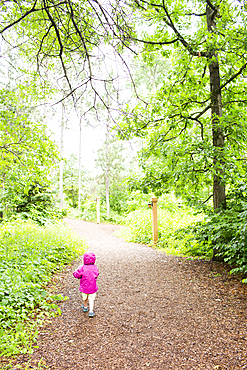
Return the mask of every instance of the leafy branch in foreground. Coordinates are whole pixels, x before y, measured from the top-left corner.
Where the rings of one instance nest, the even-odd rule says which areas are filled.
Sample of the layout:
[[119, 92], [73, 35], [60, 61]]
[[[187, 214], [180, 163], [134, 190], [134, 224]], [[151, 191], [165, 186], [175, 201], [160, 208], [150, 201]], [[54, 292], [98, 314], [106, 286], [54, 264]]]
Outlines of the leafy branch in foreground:
[[[112, 70], [112, 63], [109, 58], [103, 69], [98, 67], [100, 60], [104, 63], [107, 56], [107, 49], [111, 49], [111, 54], [115, 54], [119, 62], [130, 72], [127, 64], [122, 53], [123, 48], [131, 49], [130, 40], [127, 34], [134, 35], [134, 22], [131, 15], [131, 11], [126, 11], [120, 2], [107, 4], [101, 1], [89, 1], [85, 2], [72, 0], [36, 0], [35, 2], [29, 1], [20, 1], [16, 2], [8, 1], [0, 3], [1, 18], [0, 23], [0, 33], [5, 41], [9, 48], [18, 48], [32, 66], [36, 61], [38, 71], [45, 79], [45, 71], [47, 67], [53, 70], [55, 76], [56, 84], [62, 82], [64, 93], [59, 102], [72, 95], [75, 106], [91, 91], [93, 96], [91, 102], [91, 109], [96, 109], [97, 102], [101, 102], [108, 110], [107, 100], [100, 93], [106, 82], [111, 84], [121, 76], [116, 70], [113, 78], [111, 74]], [[117, 99], [118, 92], [114, 95]]]

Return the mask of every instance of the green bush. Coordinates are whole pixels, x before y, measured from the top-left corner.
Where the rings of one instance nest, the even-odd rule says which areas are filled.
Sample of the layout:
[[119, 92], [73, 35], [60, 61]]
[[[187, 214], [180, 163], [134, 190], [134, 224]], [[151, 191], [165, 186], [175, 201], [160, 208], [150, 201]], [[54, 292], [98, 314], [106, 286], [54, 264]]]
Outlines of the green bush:
[[[179, 234], [185, 238], [185, 251], [187, 254], [196, 255], [200, 254], [207, 255], [211, 255], [214, 248], [216, 256], [220, 257], [225, 262], [232, 266], [231, 273], [247, 274], [247, 190], [247, 185], [244, 183], [240, 183], [235, 185], [227, 195], [227, 209], [216, 213], [209, 213], [205, 219], [191, 226], [191, 227], [180, 230]], [[246, 277], [243, 282], [247, 283]]]
[[[181, 228], [186, 226], [202, 217], [200, 216], [196, 216], [186, 210], [179, 209], [179, 211], [173, 211], [158, 209], [158, 228], [159, 240], [157, 246], [159, 248], [165, 249], [169, 253], [182, 254], [183, 241], [176, 237], [176, 231]], [[126, 217], [125, 224], [125, 228], [117, 232], [117, 235], [124, 237], [125, 239], [129, 241], [151, 245], [153, 244], [152, 221], [151, 210], [147, 209], [148, 210], [141, 210], [132, 212]]]
[[125, 218], [125, 216], [122, 216], [115, 212], [111, 211], [109, 216], [108, 217], [106, 212], [101, 212], [100, 214], [100, 218], [101, 222], [104, 222], [114, 224], [120, 224], [124, 222]]
[[[0, 208], [3, 212], [5, 220], [15, 220], [19, 219], [24, 220], [32, 220], [41, 225], [46, 225], [47, 223], [56, 221], [62, 219], [64, 215], [64, 211], [58, 208], [55, 203], [55, 196], [54, 192], [50, 189], [48, 185], [41, 185], [37, 183], [29, 186], [27, 191], [22, 183], [21, 189], [13, 191], [5, 192], [4, 194], [0, 194], [0, 201], [1, 205]], [[8, 205], [8, 207], [4, 207], [3, 204]]]
[[144, 243], [148, 244], [151, 243], [152, 237], [152, 233], [151, 214], [150, 210], [137, 210], [130, 213], [127, 216], [124, 223], [125, 224], [125, 228], [120, 230], [117, 234], [118, 235], [124, 237], [126, 240], [135, 242], [140, 243]]
[[[79, 253], [82, 253], [85, 247], [83, 241], [75, 236], [70, 230], [61, 223], [54, 224], [47, 227], [42, 227], [32, 222], [19, 221], [0, 225], [0, 239], [1, 243], [0, 252], [0, 353], [6, 355], [27, 351], [28, 338], [32, 338], [35, 325], [31, 318], [32, 314], [36, 315], [45, 311], [54, 314], [60, 311], [54, 301], [63, 299], [63, 297], [50, 295], [46, 292], [45, 287], [54, 272], [77, 257]], [[7, 341], [11, 342], [11, 346], [6, 346]]]
[[[212, 256], [213, 248], [216, 252], [216, 256], [221, 257], [222, 260], [233, 267], [230, 273], [236, 273], [247, 274], [247, 232], [246, 228], [247, 216], [247, 211], [237, 212], [233, 209], [222, 211], [216, 214], [213, 214], [205, 220], [195, 224], [189, 228], [180, 231], [180, 237], [183, 232], [186, 239], [186, 254], [197, 255], [200, 253], [204, 255], [208, 254]], [[247, 278], [242, 281], [247, 283]]]

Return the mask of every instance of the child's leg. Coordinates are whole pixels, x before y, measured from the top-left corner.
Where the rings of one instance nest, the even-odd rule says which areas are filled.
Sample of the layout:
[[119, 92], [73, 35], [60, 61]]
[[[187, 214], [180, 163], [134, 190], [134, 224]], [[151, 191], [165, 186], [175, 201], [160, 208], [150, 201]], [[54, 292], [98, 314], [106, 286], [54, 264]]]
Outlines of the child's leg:
[[83, 293], [82, 294], [84, 308], [87, 308], [88, 300], [88, 296], [90, 295]]
[[93, 312], [94, 304], [94, 300], [95, 299], [89, 298], [89, 312]]
[[92, 293], [94, 294], [89, 294], [89, 298], [88, 296], [89, 302], [89, 312], [91, 312], [92, 314], [94, 306], [94, 302], [96, 295], [96, 293]]
[[86, 300], [83, 300], [84, 306], [86, 309], [88, 302], [88, 296]]

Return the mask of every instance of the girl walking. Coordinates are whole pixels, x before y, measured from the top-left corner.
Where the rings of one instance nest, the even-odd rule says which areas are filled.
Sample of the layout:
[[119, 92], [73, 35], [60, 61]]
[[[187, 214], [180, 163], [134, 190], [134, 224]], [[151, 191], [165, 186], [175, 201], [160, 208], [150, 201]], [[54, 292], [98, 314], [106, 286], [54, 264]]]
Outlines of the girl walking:
[[93, 317], [95, 314], [93, 310], [94, 306], [94, 302], [98, 288], [96, 283], [99, 272], [97, 267], [95, 264], [96, 257], [94, 253], [87, 251], [83, 256], [83, 260], [84, 264], [77, 269], [77, 270], [73, 272], [73, 276], [78, 279], [80, 279], [80, 285], [79, 290], [82, 294], [83, 302], [82, 306], [83, 312], [88, 312], [88, 301], [89, 303], [89, 317]]

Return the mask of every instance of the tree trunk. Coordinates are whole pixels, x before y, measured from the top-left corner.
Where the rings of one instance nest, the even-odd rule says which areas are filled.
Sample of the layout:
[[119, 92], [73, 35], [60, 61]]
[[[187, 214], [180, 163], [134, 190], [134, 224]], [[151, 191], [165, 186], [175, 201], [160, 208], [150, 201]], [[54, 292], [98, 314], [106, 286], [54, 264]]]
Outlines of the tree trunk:
[[[222, 106], [220, 86], [220, 74], [218, 60], [216, 52], [211, 52], [209, 58], [210, 89], [211, 93], [211, 105], [212, 127], [212, 131], [213, 145], [215, 149], [214, 164], [213, 198], [214, 205], [214, 209], [217, 213], [220, 207], [225, 208], [225, 204], [226, 200], [225, 195], [225, 187], [224, 180], [222, 180], [224, 173], [224, 160], [222, 154], [222, 150], [224, 147], [224, 134], [223, 129], [221, 126], [220, 120], [222, 116]], [[213, 32], [215, 25], [213, 18], [214, 12], [208, 5], [207, 7], [207, 24], [209, 32]]]
[[217, 61], [215, 62], [211, 62], [209, 66], [210, 76], [211, 100], [212, 131], [213, 146], [215, 150], [214, 161], [213, 159], [214, 167], [213, 194], [213, 199], [214, 209], [217, 213], [219, 211], [220, 207], [225, 208], [226, 197], [225, 196], [225, 186], [223, 178], [224, 174], [224, 161], [222, 152], [224, 147], [224, 133], [220, 123], [220, 119], [222, 116], [221, 93], [220, 92], [220, 83], [219, 66]]
[[110, 214], [110, 210], [109, 195], [109, 177], [106, 177], [106, 208], [108, 218]]
[[64, 146], [64, 107], [62, 104], [62, 114], [61, 125], [61, 129], [60, 148], [60, 154], [61, 158], [60, 163], [60, 167], [59, 184], [59, 192], [60, 204], [60, 208], [63, 208], [63, 168], [64, 162], [63, 164]]
[[[220, 73], [218, 60], [216, 52], [212, 51], [208, 57], [209, 63], [210, 86], [211, 98], [211, 106], [212, 128], [212, 135], [213, 145], [215, 152], [213, 161], [214, 167], [213, 190], [213, 201], [214, 211], [219, 212], [220, 208], [225, 209], [226, 205], [225, 185], [223, 177], [224, 177], [224, 160], [223, 156], [224, 140], [224, 133], [223, 128], [220, 121], [222, 116], [222, 102], [220, 86], [221, 81], [220, 78]], [[215, 13], [208, 5], [206, 10], [207, 16], [207, 26], [209, 32], [213, 33], [213, 30], [216, 26], [213, 18], [215, 15]], [[215, 256], [216, 252], [214, 248], [213, 260], [219, 260]]]
[[79, 171], [78, 188], [78, 209], [80, 212], [81, 208], [81, 143], [82, 137], [81, 139], [82, 134], [81, 123], [81, 118], [80, 116], [79, 129]]
[[107, 124], [107, 129], [106, 146], [106, 168], [105, 173], [106, 191], [106, 205], [107, 215], [109, 218], [110, 212], [109, 193], [110, 189], [109, 170], [109, 127]]

